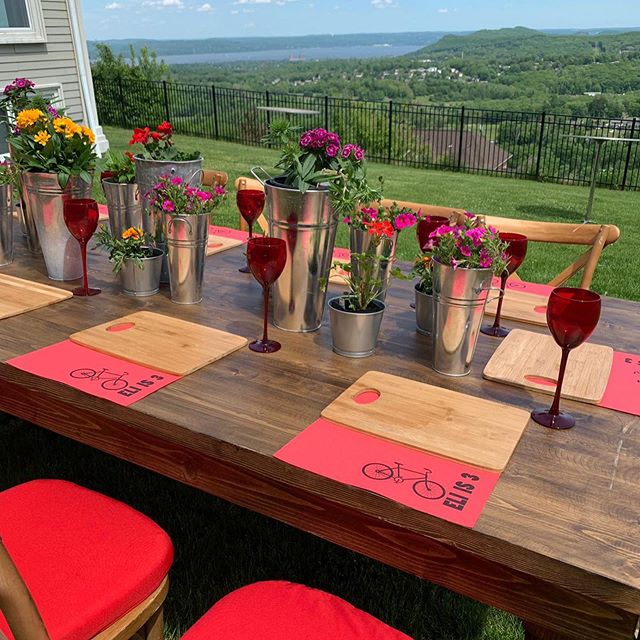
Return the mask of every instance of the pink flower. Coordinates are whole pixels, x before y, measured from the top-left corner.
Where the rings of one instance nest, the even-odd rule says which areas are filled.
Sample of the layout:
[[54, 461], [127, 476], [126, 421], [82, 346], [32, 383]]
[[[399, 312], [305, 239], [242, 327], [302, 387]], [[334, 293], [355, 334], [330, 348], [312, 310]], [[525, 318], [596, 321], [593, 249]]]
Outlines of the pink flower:
[[394, 224], [397, 230], [401, 230], [408, 227], [415, 225], [416, 221], [416, 216], [412, 213], [405, 213], [403, 214], [399, 214], [395, 219]]
[[213, 195], [211, 192], [205, 191], [197, 191], [196, 194], [199, 199], [204, 202], [212, 199]]
[[454, 270], [458, 268], [459, 262], [453, 258], [451, 258], [451, 266], [452, 266]]
[[15, 80], [15, 84], [16, 88], [25, 88], [26, 86], [26, 79], [24, 78], [18, 78]]
[[225, 189], [223, 186], [217, 185], [215, 188], [215, 194], [218, 196], [222, 196], [226, 194]]
[[183, 182], [182, 178], [178, 176], [173, 176], [175, 177], [171, 178], [171, 184], [175, 185], [179, 185], [183, 184]]
[[165, 200], [162, 204], [162, 209], [166, 212], [173, 212], [175, 211], [175, 207], [173, 202], [169, 200]]
[[153, 187], [153, 190], [159, 190], [163, 188], [164, 186], [164, 184], [162, 182], [158, 182], [160, 183], [156, 183]]
[[460, 248], [460, 253], [464, 256], [468, 258], [472, 255], [472, 252], [470, 248], [463, 244]]
[[493, 262], [492, 258], [486, 250], [487, 249], [481, 249], [479, 257], [480, 257], [479, 266], [482, 268], [489, 268], [492, 266]]
[[301, 147], [306, 148], [310, 146], [313, 141], [313, 139], [310, 133], [311, 132], [307, 132], [301, 136], [300, 141], [299, 143]]
[[364, 217], [370, 220], [376, 220], [378, 215], [378, 211], [374, 208], [362, 208], [361, 211]]
[[342, 151], [342, 156], [344, 159], [348, 159], [350, 157], [351, 153], [354, 148], [354, 145], [350, 144], [346, 144], [348, 145], [345, 145]]
[[325, 151], [326, 155], [331, 158], [333, 158], [337, 156], [339, 149], [339, 145], [332, 143], [327, 146], [327, 147]]
[[488, 226], [488, 231], [494, 235], [498, 234], [498, 230], [493, 226]]
[[343, 219], [343, 223], [349, 225], [351, 223], [351, 219], [350, 216], [345, 216]]
[[359, 147], [356, 147], [354, 152], [354, 156], [355, 160], [359, 162], [363, 160], [364, 158], [364, 150]]
[[472, 213], [467, 211], [464, 211], [464, 214], [467, 219], [474, 219], [476, 218], [475, 214]]

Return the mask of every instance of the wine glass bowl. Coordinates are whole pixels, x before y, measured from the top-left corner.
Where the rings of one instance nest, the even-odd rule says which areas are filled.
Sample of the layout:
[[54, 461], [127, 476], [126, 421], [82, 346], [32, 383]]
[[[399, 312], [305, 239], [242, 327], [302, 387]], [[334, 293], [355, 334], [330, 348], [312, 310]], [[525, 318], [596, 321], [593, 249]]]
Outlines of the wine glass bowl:
[[[264, 191], [255, 189], [239, 189], [236, 195], [236, 203], [242, 217], [246, 222], [249, 228], [249, 238], [253, 238], [253, 225], [263, 211], [265, 203], [265, 195]], [[250, 271], [248, 264], [238, 270], [248, 274]]]
[[493, 325], [483, 325], [480, 330], [483, 334], [495, 337], [502, 338], [509, 334], [510, 329], [500, 326], [502, 306], [506, 289], [507, 278], [514, 273], [520, 267], [524, 260], [527, 252], [528, 244], [528, 240], [526, 236], [516, 233], [500, 232], [499, 235], [500, 240], [508, 244], [505, 250], [506, 258], [506, 265], [505, 269], [501, 275], [501, 291], [497, 309]]
[[63, 215], [66, 226], [73, 237], [79, 242], [81, 250], [83, 267], [83, 286], [73, 290], [74, 296], [91, 296], [99, 294], [101, 290], [97, 288], [90, 288], [88, 285], [87, 262], [87, 244], [97, 229], [99, 218], [99, 211], [97, 202], [93, 199], [69, 199], [64, 201], [63, 210]]
[[429, 241], [429, 235], [440, 226], [449, 224], [449, 218], [442, 216], [427, 216], [423, 218], [420, 218], [417, 224], [416, 233], [420, 249], [422, 252]]
[[267, 335], [268, 319], [269, 288], [280, 276], [286, 264], [287, 256], [287, 249], [286, 242], [281, 239], [265, 237], [250, 238], [247, 247], [247, 258], [250, 271], [263, 288], [264, 313], [263, 318], [263, 337], [250, 343], [249, 348], [253, 351], [260, 353], [272, 353], [281, 349], [281, 344], [273, 340], [269, 340]]
[[553, 290], [549, 298], [547, 309], [547, 322], [552, 335], [555, 341], [562, 349], [562, 354], [553, 404], [549, 410], [539, 409], [532, 412], [532, 419], [537, 423], [543, 426], [556, 429], [567, 429], [575, 426], [575, 419], [571, 414], [559, 411], [559, 405], [568, 356], [570, 351], [579, 346], [591, 336], [599, 321], [601, 309], [601, 299], [598, 294], [585, 289], [566, 287], [561, 287]]

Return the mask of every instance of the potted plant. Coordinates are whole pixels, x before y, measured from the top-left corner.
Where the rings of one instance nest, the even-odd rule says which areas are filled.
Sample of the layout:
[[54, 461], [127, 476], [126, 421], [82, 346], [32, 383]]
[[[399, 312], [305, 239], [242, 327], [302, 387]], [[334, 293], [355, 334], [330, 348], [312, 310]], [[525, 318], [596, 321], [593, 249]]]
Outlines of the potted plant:
[[416, 258], [413, 268], [410, 275], [419, 279], [415, 286], [416, 331], [424, 335], [431, 335], [433, 324], [433, 283], [431, 269], [432, 256], [428, 254], [422, 254]]
[[264, 142], [282, 149], [277, 166], [282, 174], [266, 181], [265, 188], [271, 234], [287, 241], [288, 258], [283, 274], [275, 284], [273, 291], [273, 316], [275, 325], [285, 330], [306, 332], [317, 330], [320, 326], [324, 309], [325, 293], [322, 284], [330, 272], [338, 220], [356, 211], [362, 203], [378, 201], [381, 196], [380, 191], [370, 186], [366, 177], [365, 151], [356, 145], [343, 143], [337, 134], [321, 128], [302, 132], [285, 120], [274, 120]]
[[113, 272], [120, 275], [123, 292], [128, 295], [141, 297], [153, 295], [159, 291], [160, 275], [162, 264], [163, 251], [151, 245], [153, 240], [139, 227], [131, 227], [116, 235], [106, 229], [102, 224], [96, 234], [97, 246], [106, 248], [109, 252], [109, 259], [113, 264]]
[[[414, 226], [418, 219], [411, 209], [404, 207], [400, 207], [394, 201], [391, 206], [368, 207], [359, 208], [356, 213], [345, 216], [343, 220], [350, 228], [350, 250], [352, 256], [370, 252], [375, 237], [368, 232], [369, 224], [373, 221], [390, 221], [394, 231], [391, 237], [384, 237], [376, 246], [376, 254], [379, 258], [376, 264], [374, 278], [382, 280], [382, 288], [377, 299], [384, 301], [388, 288], [395, 257], [398, 235], [401, 230]], [[359, 265], [357, 258], [353, 257], [351, 261], [351, 273], [357, 276]]]
[[446, 375], [461, 376], [469, 373], [479, 331], [493, 276], [501, 274], [506, 265], [506, 243], [500, 240], [497, 229], [491, 226], [486, 226], [480, 218], [467, 212], [462, 223], [454, 225], [441, 225], [431, 232], [425, 250], [432, 253], [433, 300], [434, 304], [433, 347], [433, 369]]
[[13, 187], [16, 181], [16, 171], [14, 166], [11, 162], [3, 161], [0, 164], [0, 266], [4, 266], [10, 264], [13, 260]]
[[107, 204], [111, 231], [115, 237], [120, 237], [123, 231], [132, 227], [144, 228], [146, 220], [142, 213], [142, 203], [139, 190], [135, 176], [135, 163], [133, 154], [129, 151], [119, 154], [109, 151], [106, 157], [101, 174], [101, 181]]
[[194, 304], [202, 301], [202, 287], [210, 218], [214, 211], [226, 197], [225, 188], [216, 185], [214, 192], [199, 189], [188, 184], [178, 175], [163, 177], [150, 191], [150, 204], [160, 214], [164, 236], [166, 240], [169, 277], [172, 301], [181, 304]]
[[[365, 229], [372, 239], [363, 253], [351, 254], [351, 262], [339, 265], [348, 275], [344, 278], [350, 290], [343, 295], [330, 299], [329, 305], [333, 350], [340, 355], [357, 358], [369, 356], [374, 353], [385, 308], [385, 303], [379, 299], [384, 285], [378, 265], [381, 259], [378, 250], [380, 244], [394, 235], [395, 230], [390, 220], [373, 220], [365, 223]], [[353, 272], [354, 259], [358, 269]]]
[[31, 105], [17, 113], [14, 126], [9, 136], [14, 161], [21, 172], [21, 178], [28, 217], [33, 219], [45, 261], [49, 278], [56, 280], [73, 280], [81, 277], [83, 272], [79, 244], [70, 234], [63, 219], [63, 201], [72, 198], [87, 198], [91, 196], [92, 174], [96, 159], [94, 151], [95, 136], [88, 127], [78, 124], [50, 105], [45, 110]]

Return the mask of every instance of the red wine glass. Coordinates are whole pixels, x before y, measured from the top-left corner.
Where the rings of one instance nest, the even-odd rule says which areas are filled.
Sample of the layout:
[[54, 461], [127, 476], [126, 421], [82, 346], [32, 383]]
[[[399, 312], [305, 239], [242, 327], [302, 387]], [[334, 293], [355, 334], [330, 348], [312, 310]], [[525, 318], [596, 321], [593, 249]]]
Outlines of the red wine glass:
[[63, 214], [65, 223], [69, 231], [76, 239], [80, 245], [82, 255], [83, 269], [83, 286], [73, 290], [74, 296], [91, 296], [99, 294], [102, 291], [98, 288], [90, 288], [88, 285], [87, 262], [87, 243], [96, 231], [99, 219], [99, 214], [98, 203], [92, 199], [70, 199], [64, 201]]
[[560, 429], [567, 429], [575, 426], [575, 419], [571, 414], [559, 411], [559, 406], [563, 381], [568, 357], [570, 350], [579, 346], [592, 334], [599, 321], [601, 309], [601, 299], [599, 295], [588, 290], [577, 288], [561, 287], [553, 290], [548, 301], [547, 312], [547, 322], [550, 330], [556, 342], [562, 349], [562, 354], [555, 394], [552, 406], [549, 410], [539, 409], [532, 412], [531, 416], [535, 422], [549, 428]]
[[[242, 189], [237, 192], [236, 200], [237, 205], [243, 219], [247, 222], [249, 229], [249, 238], [253, 238], [253, 224], [261, 214], [263, 210], [265, 202], [265, 194], [263, 191], [254, 189]], [[250, 269], [248, 264], [238, 270], [243, 273], [251, 273]]]
[[430, 240], [429, 235], [440, 226], [449, 224], [449, 218], [441, 216], [428, 216], [419, 219], [416, 229], [416, 232], [419, 246], [421, 251], [425, 250], [424, 248]]
[[249, 238], [247, 249], [247, 259], [251, 272], [263, 288], [264, 307], [263, 330], [263, 337], [250, 343], [249, 348], [253, 351], [261, 353], [271, 353], [279, 350], [282, 345], [278, 342], [267, 338], [269, 292], [270, 286], [276, 281], [281, 274], [286, 264], [287, 254], [285, 241], [281, 239], [264, 237]]
[[515, 233], [499, 233], [499, 239], [507, 243], [507, 247], [505, 251], [507, 258], [507, 264], [505, 269], [501, 275], [501, 291], [493, 325], [484, 325], [481, 329], [481, 333], [495, 337], [504, 338], [511, 330], [500, 326], [502, 306], [506, 288], [507, 279], [511, 275], [520, 267], [527, 253], [528, 241], [527, 237], [523, 235]]

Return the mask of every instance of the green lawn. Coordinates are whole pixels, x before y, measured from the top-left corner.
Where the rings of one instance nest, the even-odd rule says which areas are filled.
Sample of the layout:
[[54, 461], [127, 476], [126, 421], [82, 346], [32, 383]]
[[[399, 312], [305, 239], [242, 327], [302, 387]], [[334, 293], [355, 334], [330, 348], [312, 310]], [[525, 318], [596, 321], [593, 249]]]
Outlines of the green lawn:
[[[176, 638], [216, 600], [234, 588], [260, 579], [290, 579], [335, 592], [419, 640], [520, 640], [524, 636], [518, 619], [464, 598], [269, 519], [237, 507], [19, 420], [0, 415], [0, 490], [37, 477], [53, 477], [71, 480], [122, 500], [149, 515], [168, 531], [177, 549], [166, 616], [169, 637]], [[586, 201], [587, 189], [514, 180], [375, 165], [371, 174], [382, 173], [386, 179], [386, 196], [465, 208], [471, 211], [550, 220], [579, 221]], [[639, 234], [634, 218], [640, 195], [601, 190], [597, 193], [596, 220], [615, 223], [622, 229], [622, 240], [606, 251], [593, 283], [598, 291], [627, 298], [640, 299], [638, 280], [640, 260], [635, 249]], [[276, 152], [232, 144], [176, 136], [181, 148], [202, 150], [206, 167], [226, 170], [232, 178], [247, 174], [250, 166], [260, 163], [269, 169], [276, 157]], [[555, 249], [533, 248], [521, 272], [525, 279], [547, 280], [570, 261], [566, 249]], [[237, 225], [238, 217], [232, 197], [217, 214], [220, 224]], [[125, 149], [129, 133], [110, 127], [106, 132], [114, 149]], [[416, 248], [413, 234], [407, 233], [400, 243], [400, 257], [411, 259]], [[339, 241], [344, 245], [347, 233], [342, 229]], [[96, 197], [102, 196], [96, 184]]]
[[[588, 195], [588, 188], [513, 179], [373, 164], [369, 170], [371, 176], [384, 175], [386, 197], [466, 209], [472, 212], [528, 219], [568, 222], [581, 222]], [[640, 253], [636, 249], [640, 243], [640, 193], [598, 189], [595, 195], [594, 217], [597, 222], [615, 224], [621, 229], [621, 238], [616, 244], [605, 249], [594, 278], [593, 289], [600, 293], [640, 301]], [[176, 136], [176, 141], [184, 150], [200, 150], [205, 159], [204, 167], [228, 171], [231, 183], [240, 175], [249, 175], [250, 166], [261, 165], [273, 172], [272, 166], [278, 155], [276, 151], [224, 142]], [[574, 260], [582, 250], [562, 246], [532, 245], [525, 261], [519, 272], [524, 279], [545, 283]], [[221, 225], [237, 226], [239, 217], [231, 196], [216, 215]], [[399, 257], [408, 260], [414, 258], [417, 247], [413, 233], [407, 231], [399, 240]], [[130, 131], [108, 127], [104, 129], [113, 149], [126, 149]], [[344, 226], [339, 232], [338, 245], [347, 246], [347, 234]], [[103, 198], [96, 180], [95, 197]]]

